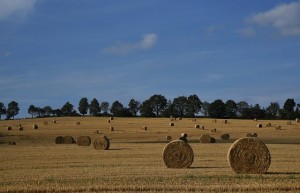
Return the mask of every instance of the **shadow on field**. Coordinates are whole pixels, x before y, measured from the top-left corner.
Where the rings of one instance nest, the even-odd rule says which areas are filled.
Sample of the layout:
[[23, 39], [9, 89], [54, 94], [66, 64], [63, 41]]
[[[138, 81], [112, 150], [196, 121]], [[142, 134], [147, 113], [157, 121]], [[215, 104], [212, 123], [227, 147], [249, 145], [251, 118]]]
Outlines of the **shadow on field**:
[[128, 149], [130, 148], [110, 148], [107, 150], [113, 150], [111, 151], [119, 150], [123, 150]]
[[191, 169], [223, 169], [227, 167], [225, 167], [188, 167]]
[[300, 172], [268, 172], [265, 174], [274, 175], [300, 175]]

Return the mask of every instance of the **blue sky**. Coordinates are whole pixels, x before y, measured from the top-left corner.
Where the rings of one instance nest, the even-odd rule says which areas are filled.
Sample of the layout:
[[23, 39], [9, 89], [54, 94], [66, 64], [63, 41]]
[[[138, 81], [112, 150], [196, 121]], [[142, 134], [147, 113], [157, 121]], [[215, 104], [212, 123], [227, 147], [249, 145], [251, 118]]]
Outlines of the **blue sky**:
[[85, 96], [91, 101], [94, 97], [100, 102], [106, 101], [110, 103], [118, 100], [126, 107], [131, 97], [141, 102], [156, 94], [160, 94], [171, 100], [176, 97], [197, 94], [201, 101], [212, 102], [216, 99], [242, 101], [246, 101], [251, 105], [260, 104], [263, 108], [276, 101], [282, 106], [286, 98], [293, 98], [298, 104], [300, 100], [300, 1], [266, 0], [233, 0], [229, 1], [215, 0], [206, 1], [202, 0], [181, 1], [177, 0], [113, 0], [109, 1], [99, 0], [0, 0], [0, 101], [6, 105], [13, 100], [19, 103], [21, 113], [16, 117], [30, 117], [27, 111], [30, 104], [40, 107], [49, 105], [53, 108], [61, 108], [66, 102], [70, 102], [77, 108], [79, 100]]

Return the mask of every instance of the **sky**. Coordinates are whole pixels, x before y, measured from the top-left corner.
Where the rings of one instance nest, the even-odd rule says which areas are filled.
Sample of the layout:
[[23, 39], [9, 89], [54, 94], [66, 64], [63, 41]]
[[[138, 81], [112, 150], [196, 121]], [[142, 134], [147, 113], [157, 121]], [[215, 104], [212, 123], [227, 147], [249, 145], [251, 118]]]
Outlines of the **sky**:
[[31, 117], [27, 112], [29, 105], [39, 107], [50, 106], [54, 109], [62, 107], [66, 102], [70, 102], [77, 111], [80, 98], [87, 97], [89, 102], [95, 97], [100, 103], [105, 101], [111, 104], [118, 99], [126, 108], [131, 98], [142, 102], [155, 94], [160, 94], [171, 100], [179, 96], [197, 95], [202, 102], [212, 102], [220, 98], [224, 102], [230, 99], [236, 102], [245, 101], [252, 105], [258, 104], [262, 107], [267, 107], [272, 102], [278, 102], [282, 107], [287, 98], [291, 98], [300, 104], [300, 0], [233, 0], [229, 1], [217, 0], [191, 0], [187, 1], [177, 0], [113, 0], [109, 1], [99, 0], [0, 0], [0, 100], [7, 108], [8, 102], [15, 101], [19, 104], [20, 111], [16, 118]]

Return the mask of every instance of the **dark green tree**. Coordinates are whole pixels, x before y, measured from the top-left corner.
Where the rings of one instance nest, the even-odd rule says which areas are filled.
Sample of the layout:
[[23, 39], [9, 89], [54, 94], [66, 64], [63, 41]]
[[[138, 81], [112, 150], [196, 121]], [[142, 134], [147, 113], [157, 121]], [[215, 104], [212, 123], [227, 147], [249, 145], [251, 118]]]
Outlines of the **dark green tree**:
[[167, 103], [166, 107], [163, 113], [162, 114], [163, 117], [171, 117], [172, 115], [172, 117], [176, 116], [174, 117], [179, 116], [175, 113], [174, 106], [174, 105], [170, 99], [167, 101]]
[[139, 112], [140, 102], [133, 99], [132, 99], [129, 101], [128, 108], [130, 112], [133, 116], [137, 116], [138, 110]]
[[66, 102], [61, 109], [61, 112], [63, 116], [69, 116], [74, 114], [74, 109], [73, 111], [74, 106], [69, 102]]
[[246, 101], [241, 101], [237, 103], [237, 113], [238, 113], [240, 117], [245, 118], [245, 115], [247, 110], [250, 106], [249, 105]]
[[140, 106], [140, 112], [142, 117], [155, 117], [155, 114], [152, 106], [152, 102], [148, 99], [149, 100], [146, 100], [143, 102], [142, 103]]
[[188, 101], [187, 97], [183, 96], [179, 96], [179, 97], [173, 99], [173, 104], [174, 116], [179, 117], [184, 117], [188, 109]]
[[5, 103], [0, 102], [0, 121], [2, 118], [1, 119], [2, 115], [5, 115], [6, 113], [6, 108], [4, 104]]
[[294, 109], [296, 105], [295, 101], [293, 100], [295, 99], [292, 99], [288, 98], [285, 102], [283, 108], [284, 112], [285, 110], [286, 116], [285, 118], [288, 119], [294, 119], [295, 117], [294, 113]]
[[52, 108], [49, 106], [45, 106], [43, 109], [45, 113], [46, 116], [50, 116], [53, 112]]
[[157, 94], [154, 95], [149, 98], [149, 99], [152, 109], [156, 117], [161, 116], [165, 109], [167, 104], [167, 100], [164, 96]]
[[90, 115], [95, 116], [99, 115], [101, 112], [100, 106], [98, 101], [95, 97], [91, 102], [89, 108]]
[[208, 115], [208, 110], [210, 103], [206, 101], [205, 100], [202, 104], [201, 112], [206, 118]]
[[14, 117], [18, 114], [20, 109], [19, 110], [19, 106], [17, 102], [13, 101], [11, 101], [8, 105], [7, 112], [6, 114], [8, 119], [10, 119], [12, 117], [14, 120]]
[[237, 103], [235, 101], [231, 100], [227, 100], [225, 104], [225, 114], [226, 112], [225, 116], [229, 118], [235, 118], [237, 113]]
[[103, 101], [100, 105], [100, 108], [104, 115], [110, 115], [108, 114], [109, 108], [109, 102], [104, 101], [104, 103]]
[[81, 113], [83, 116], [87, 114], [89, 107], [88, 99], [85, 97], [84, 97], [80, 99], [78, 107], [79, 113]]
[[271, 102], [269, 106], [266, 109], [266, 117], [269, 119], [274, 119], [278, 118], [279, 114], [280, 106], [278, 103], [279, 102]]
[[133, 115], [130, 113], [128, 108], [124, 108], [123, 104], [118, 101], [114, 101], [116, 102], [113, 102], [111, 108], [111, 114], [112, 112], [113, 116], [120, 117], [128, 117]]
[[192, 117], [193, 117], [200, 112], [202, 107], [202, 103], [198, 96], [194, 94], [195, 95], [190, 95], [187, 99], [187, 116]]
[[28, 113], [32, 116], [32, 119], [36, 113], [37, 115], [37, 109], [34, 105], [30, 105], [28, 109]]
[[208, 112], [209, 116], [213, 118], [223, 118], [225, 115], [225, 106], [224, 102], [220, 99], [218, 99], [216, 100], [209, 105]]

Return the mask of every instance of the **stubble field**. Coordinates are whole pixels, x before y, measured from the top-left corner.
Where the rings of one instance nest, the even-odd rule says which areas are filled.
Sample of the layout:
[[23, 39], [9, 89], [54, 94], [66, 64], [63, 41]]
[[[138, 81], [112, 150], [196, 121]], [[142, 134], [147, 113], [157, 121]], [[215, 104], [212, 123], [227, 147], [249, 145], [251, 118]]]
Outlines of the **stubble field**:
[[[274, 120], [237, 120], [229, 119], [227, 124], [222, 120], [206, 119], [202, 118], [194, 119], [187, 118], [172, 120], [168, 118], [115, 118], [108, 123], [108, 117], [67, 117], [63, 118], [55, 118], [56, 123], [53, 123], [53, 118], [0, 121], [0, 192], [35, 192], [39, 193], [46, 192], [300, 192], [300, 123]], [[272, 156], [271, 166], [266, 174], [235, 174], [227, 162], [227, 151], [233, 142], [251, 132], [258, 133], [258, 138], [266, 144]], [[167, 145], [166, 135], [176, 139], [184, 132], [188, 134], [188, 141], [194, 152], [194, 161], [190, 168], [180, 169], [170, 169], [165, 166], [162, 157], [163, 148]], [[92, 144], [86, 147], [75, 144], [55, 144], [55, 137], [60, 136], [73, 136], [75, 140], [82, 135], [90, 136], [92, 140], [98, 136], [105, 135], [110, 139], [111, 145], [109, 150], [95, 150]], [[208, 134], [216, 139], [216, 143], [206, 144], [200, 144], [199, 139], [201, 134]], [[230, 140], [222, 140], [220, 136], [226, 133], [230, 134]], [[196, 124], [203, 125], [205, 129], [195, 129]], [[19, 123], [24, 127], [23, 131], [18, 131]], [[33, 124], [37, 124], [40, 128], [32, 129]], [[275, 125], [282, 125], [280, 130], [275, 129]], [[12, 141], [16, 142], [16, 146], [7, 144]], [[266, 123], [271, 123], [272, 127], [266, 127]], [[211, 132], [212, 128], [216, 128], [216, 133]], [[7, 126], [13, 127], [9, 132]], [[260, 123], [262, 128], [255, 127]], [[172, 121], [174, 126], [169, 126]], [[109, 130], [112, 125], [113, 131]], [[142, 129], [146, 126], [147, 130]]]

